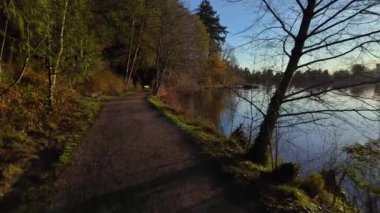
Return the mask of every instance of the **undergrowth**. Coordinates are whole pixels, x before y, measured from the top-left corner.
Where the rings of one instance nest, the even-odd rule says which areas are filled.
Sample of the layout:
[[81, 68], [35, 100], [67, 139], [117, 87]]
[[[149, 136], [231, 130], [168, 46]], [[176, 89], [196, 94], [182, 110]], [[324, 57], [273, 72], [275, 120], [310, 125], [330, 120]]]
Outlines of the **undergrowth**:
[[244, 152], [243, 148], [238, 144], [236, 140], [232, 139], [228, 139], [217, 131], [215, 127], [211, 125], [203, 125], [206, 123], [196, 118], [190, 117], [184, 117], [178, 116], [174, 110], [167, 106], [154, 96], [150, 96], [148, 99], [153, 105], [162, 110], [165, 116], [172, 122], [177, 125], [180, 129], [191, 137], [196, 142], [201, 144], [204, 152], [211, 155], [215, 158], [223, 158], [227, 157], [231, 158], [236, 155], [243, 154]]
[[147, 100], [162, 111], [167, 118], [198, 143], [201, 144], [202, 149], [216, 160], [229, 158], [228, 164], [226, 161], [219, 161], [224, 172], [238, 179], [246, 182], [247, 186], [253, 187], [252, 194], [257, 194], [258, 200], [252, 202], [258, 202], [261, 209], [266, 212], [322, 212], [326, 211], [341, 212], [356, 212], [356, 210], [350, 207], [345, 199], [328, 191], [323, 178], [320, 174], [314, 174], [305, 179], [300, 179], [298, 175], [299, 166], [289, 163], [282, 163], [274, 168], [270, 165], [264, 166], [255, 164], [243, 157], [247, 149], [247, 143], [246, 139], [237, 128], [231, 138], [227, 138], [219, 133], [215, 127], [211, 126], [206, 122], [198, 122], [196, 118], [187, 116], [183, 113], [177, 111], [163, 103], [158, 97], [150, 96]]
[[[92, 98], [86, 97], [74, 90], [63, 86], [57, 85], [53, 110], [49, 111], [47, 96], [47, 78], [45, 73], [28, 70], [20, 83], [10, 88], [0, 98], [0, 210], [16, 209], [20, 212], [35, 209], [31, 207], [46, 207], [47, 203], [54, 192], [54, 178], [72, 161], [72, 156], [82, 137], [95, 119], [100, 109], [100, 102]], [[0, 87], [0, 89], [5, 88], [6, 81]]]

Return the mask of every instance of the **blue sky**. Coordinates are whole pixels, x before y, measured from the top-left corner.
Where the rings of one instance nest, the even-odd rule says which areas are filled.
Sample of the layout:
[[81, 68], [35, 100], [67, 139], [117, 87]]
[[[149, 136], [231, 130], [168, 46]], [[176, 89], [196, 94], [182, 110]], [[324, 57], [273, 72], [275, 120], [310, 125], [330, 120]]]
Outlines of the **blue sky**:
[[[252, 11], [246, 3], [230, 3], [225, 0], [210, 0], [211, 4], [216, 12], [220, 15], [220, 19], [221, 25], [226, 26], [229, 33], [228, 34], [226, 42], [231, 45], [235, 47], [240, 45], [246, 42], [247, 40], [245, 37], [244, 33], [240, 33], [245, 29], [250, 26], [252, 18], [253, 18]], [[247, 51], [243, 48], [235, 53], [238, 59], [239, 64], [244, 67], [248, 67], [253, 68], [253, 56]], [[190, 8], [191, 11], [193, 11], [198, 7], [202, 0], [182, 0], [186, 7]]]
[[[243, 1], [236, 3], [231, 3], [226, 0], [210, 0], [211, 4], [220, 16], [220, 21], [223, 26], [226, 26], [229, 32], [226, 41], [226, 43], [236, 47], [246, 43], [249, 41], [248, 36], [253, 34], [252, 30], [243, 33], [254, 21], [257, 16], [255, 13], [255, 8], [256, 1]], [[271, 58], [271, 54], [275, 53], [275, 49], [261, 48], [261, 49], [250, 46], [244, 46], [235, 50], [235, 54], [241, 67], [247, 67], [251, 69], [258, 70], [265, 68], [271, 68], [275, 70], [283, 70], [286, 63], [286, 59], [275, 59]], [[332, 70], [345, 69], [349, 69], [352, 64], [357, 63], [361, 63], [373, 69], [375, 61], [372, 59], [370, 60], [366, 57], [354, 60], [351, 56], [348, 58], [343, 58], [314, 65], [312, 67]], [[182, 0], [182, 1], [186, 7], [193, 11], [198, 7], [202, 0]], [[292, 8], [291, 3], [286, 6], [282, 5], [276, 5], [283, 8], [282, 14], [287, 14], [288, 7]], [[260, 26], [255, 26], [251, 29], [260, 31]], [[269, 19], [266, 20], [270, 23]]]

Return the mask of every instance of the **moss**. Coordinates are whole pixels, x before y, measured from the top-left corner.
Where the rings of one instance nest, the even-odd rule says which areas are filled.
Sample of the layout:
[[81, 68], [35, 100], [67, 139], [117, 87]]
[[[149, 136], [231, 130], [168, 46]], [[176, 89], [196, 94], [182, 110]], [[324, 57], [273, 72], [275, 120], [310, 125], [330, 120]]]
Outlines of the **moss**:
[[343, 201], [342, 198], [337, 195], [335, 195], [330, 192], [326, 189], [325, 181], [322, 174], [318, 173], [312, 173], [310, 176], [300, 182], [300, 188], [301, 188], [305, 191], [308, 196], [312, 198], [320, 205], [324, 208], [330, 210], [334, 212], [356, 212], [353, 208], [349, 206], [347, 202]]
[[243, 165], [247, 167], [251, 170], [253, 170], [259, 172], [270, 172], [273, 170], [269, 167], [264, 167], [266, 166], [256, 164], [250, 161], [245, 161], [241, 163]]
[[73, 154], [77, 147], [80, 139], [80, 138], [79, 134], [77, 137], [73, 136], [69, 138], [67, 138], [64, 144], [63, 152], [62, 154], [59, 158], [59, 162], [61, 165], [62, 166], [66, 166], [71, 163]]
[[319, 211], [319, 206], [314, 203], [310, 198], [309, 196], [305, 194], [306, 193], [297, 187], [289, 185], [278, 185], [280, 186], [276, 186], [276, 191], [277, 189], [280, 193], [284, 193], [287, 197], [291, 197], [295, 199], [293, 200], [301, 205], [301, 206], [306, 208], [312, 211], [312, 212], [316, 212]]
[[239, 177], [249, 181], [249, 182], [254, 183], [262, 183], [266, 182], [267, 177], [272, 171], [271, 167], [267, 167], [260, 165], [258, 165], [250, 161], [240, 161], [230, 165], [225, 168], [225, 171], [231, 174], [235, 177]]
[[186, 117], [186, 118], [176, 114], [174, 110], [167, 106], [163, 103], [156, 97], [151, 96], [148, 99], [156, 108], [160, 109], [169, 120], [180, 128], [184, 132], [190, 136], [193, 140], [201, 144], [204, 151], [212, 156], [216, 158], [230, 156], [237, 153], [241, 153], [242, 149], [235, 143], [226, 139], [225, 137], [218, 133], [214, 126], [210, 125], [206, 127], [207, 122], [197, 118], [194, 119]]
[[61, 141], [62, 139], [63, 145], [63, 152], [59, 159], [59, 163], [63, 165], [60, 166], [66, 166], [71, 163], [72, 158], [73, 154], [86, 130], [90, 127], [95, 120], [97, 116], [101, 106], [99, 102], [93, 99], [89, 98], [83, 98], [79, 100], [81, 110], [77, 118], [83, 121], [83, 125], [79, 125], [76, 130], [77, 131], [72, 132], [68, 135], [61, 135], [56, 137], [56, 140]]

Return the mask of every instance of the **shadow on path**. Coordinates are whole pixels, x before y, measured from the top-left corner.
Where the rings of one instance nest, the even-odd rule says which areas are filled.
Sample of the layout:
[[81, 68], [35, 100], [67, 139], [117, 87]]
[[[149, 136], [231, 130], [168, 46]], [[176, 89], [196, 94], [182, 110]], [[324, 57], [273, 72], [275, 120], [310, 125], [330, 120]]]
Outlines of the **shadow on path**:
[[160, 112], [152, 107], [146, 100], [146, 94], [142, 93], [123, 99], [106, 102], [96, 122], [80, 146], [72, 164], [59, 178], [57, 182], [58, 192], [50, 208], [51, 211], [66, 212], [248, 212], [254, 209], [245, 203], [248, 194], [247, 189], [234, 185], [219, 173], [210, 159], [206, 158], [194, 144], [190, 143], [186, 137], [172, 124], [165, 119]]

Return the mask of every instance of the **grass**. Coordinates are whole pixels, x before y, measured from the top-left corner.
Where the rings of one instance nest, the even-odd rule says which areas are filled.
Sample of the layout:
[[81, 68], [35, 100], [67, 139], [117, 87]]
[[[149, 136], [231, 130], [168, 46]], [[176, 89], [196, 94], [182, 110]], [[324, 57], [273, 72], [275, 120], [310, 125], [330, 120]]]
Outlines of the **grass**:
[[294, 201], [295, 205], [299, 205], [306, 210], [306, 209], [312, 212], [316, 212], [321, 211], [320, 206], [315, 203], [314, 203], [308, 195], [302, 190], [297, 187], [289, 185], [279, 185], [274, 187], [275, 191], [276, 194], [285, 197], [294, 199]]
[[[339, 197], [334, 197], [334, 195], [326, 191], [322, 176], [317, 173], [304, 180], [301, 180], [295, 176], [288, 178], [276, 177], [288, 171], [289, 163], [278, 165], [278, 170], [274, 170], [271, 165], [263, 166], [255, 164], [241, 157], [246, 153], [243, 147], [247, 144], [241, 142], [243, 136], [238, 134], [236, 138], [227, 138], [219, 133], [216, 128], [212, 126], [206, 121], [202, 121], [202, 119], [185, 116], [178, 113], [172, 108], [164, 103], [156, 97], [150, 96], [148, 99], [155, 107], [162, 111], [167, 118], [200, 145], [204, 151], [219, 162], [223, 171], [235, 178], [246, 181], [247, 185], [253, 185], [255, 190], [251, 193], [256, 193], [260, 204], [265, 209], [277, 212], [320, 212], [326, 210], [331, 210], [335, 212], [355, 212], [355, 210], [348, 205]], [[218, 159], [229, 159], [227, 163]], [[281, 165], [285, 165], [284, 169]], [[295, 169], [298, 168], [295, 164]]]
[[[111, 72], [97, 72], [81, 84], [71, 85], [66, 77], [62, 75], [57, 82], [54, 95], [53, 111], [49, 110], [47, 91], [48, 79], [45, 72], [29, 68], [25, 73], [20, 83], [11, 87], [0, 98], [0, 209], [3, 204], [9, 205], [10, 209], [14, 209], [24, 212], [38, 212], [46, 206], [55, 190], [54, 185], [56, 178], [66, 167], [72, 163], [74, 154], [80, 144], [82, 138], [95, 120], [101, 107], [101, 102], [131, 94], [126, 92], [127, 88], [122, 77]], [[12, 69], [2, 73], [2, 80], [0, 84], [0, 91], [11, 85], [18, 76]]]
[[84, 97], [77, 101], [80, 106], [81, 106], [81, 110], [76, 114], [77, 121], [81, 121], [82, 124], [77, 126], [74, 132], [67, 134], [60, 135], [55, 138], [60, 143], [64, 143], [62, 154], [59, 159], [60, 166], [66, 166], [71, 163], [74, 151], [75, 151], [87, 129], [92, 125], [95, 120], [97, 115], [100, 110], [100, 103], [96, 100], [86, 97]]
[[198, 118], [195, 118], [179, 116], [173, 109], [161, 102], [157, 97], [151, 96], [148, 99], [154, 106], [161, 110], [166, 117], [188, 135], [195, 141], [200, 144], [204, 152], [208, 154], [217, 159], [220, 158], [231, 158], [236, 155], [242, 154], [244, 152], [242, 147], [235, 141], [228, 139], [217, 131], [216, 128], [209, 123]]
[[[12, 208], [20, 210], [34, 206], [44, 206], [54, 191], [54, 181], [56, 175], [71, 163], [73, 154], [86, 131], [93, 123], [99, 111], [101, 105], [99, 101], [93, 98], [84, 97], [73, 89], [69, 89], [64, 86], [57, 86], [53, 111], [49, 113], [47, 105], [46, 82], [46, 73], [28, 70], [21, 83], [11, 88], [0, 99], [0, 203], [8, 205]], [[5, 84], [0, 87], [4, 87], [8, 82], [1, 82]]]
[[[34, 129], [23, 128], [22, 130], [17, 130], [14, 123], [1, 124], [1, 129], [5, 130], [0, 135], [0, 152], [6, 152], [6, 155], [2, 155], [0, 159], [0, 167], [2, 170], [2, 178], [0, 178], [0, 199], [10, 200], [14, 202], [10, 208], [14, 208], [20, 211], [34, 209], [42, 209], [44, 208], [54, 192], [54, 186], [55, 176], [71, 163], [73, 155], [83, 136], [94, 121], [100, 109], [100, 103], [96, 100], [78, 95], [73, 98], [70, 103], [66, 103], [68, 107], [64, 112], [59, 109], [60, 115], [52, 114], [44, 129], [43, 122], [39, 128], [38, 124], [34, 124]], [[17, 201], [12, 199], [19, 197], [23, 199]], [[12, 192], [16, 186], [18, 192]], [[17, 107], [23, 107], [23, 103], [21, 105]], [[14, 107], [13, 110], [19, 110]]]

